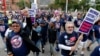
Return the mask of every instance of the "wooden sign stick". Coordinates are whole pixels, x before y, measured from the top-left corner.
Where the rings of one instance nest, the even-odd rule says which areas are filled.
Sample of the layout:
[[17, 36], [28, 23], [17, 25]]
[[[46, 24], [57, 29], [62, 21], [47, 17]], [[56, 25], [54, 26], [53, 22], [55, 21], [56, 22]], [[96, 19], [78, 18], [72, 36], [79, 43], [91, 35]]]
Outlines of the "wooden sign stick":
[[[79, 43], [83, 38], [83, 34], [82, 32], [78, 39], [75, 45], [75, 47], [76, 49]], [[72, 51], [68, 54], [70, 55], [74, 52]]]

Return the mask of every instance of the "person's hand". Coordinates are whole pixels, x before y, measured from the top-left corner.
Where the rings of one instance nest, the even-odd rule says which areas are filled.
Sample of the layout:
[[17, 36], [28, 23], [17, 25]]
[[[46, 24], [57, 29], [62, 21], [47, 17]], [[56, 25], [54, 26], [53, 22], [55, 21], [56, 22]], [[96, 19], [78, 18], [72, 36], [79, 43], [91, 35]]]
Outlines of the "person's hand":
[[13, 54], [9, 54], [8, 56], [13, 56]]
[[6, 56], [13, 56], [12, 52], [11, 52], [6, 53], [9, 55]]
[[6, 38], [5, 36], [4, 41], [6, 44]]
[[77, 49], [75, 48], [77, 47], [73, 46], [71, 47], [71, 51], [73, 51]]
[[83, 39], [83, 32], [79, 37], [78, 39], [81, 40]]

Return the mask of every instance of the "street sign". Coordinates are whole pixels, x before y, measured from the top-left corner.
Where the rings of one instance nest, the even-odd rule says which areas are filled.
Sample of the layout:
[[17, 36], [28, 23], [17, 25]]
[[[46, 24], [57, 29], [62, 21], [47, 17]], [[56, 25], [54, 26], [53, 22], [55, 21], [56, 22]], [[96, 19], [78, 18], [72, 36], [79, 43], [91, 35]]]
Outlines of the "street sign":
[[90, 8], [87, 13], [82, 23], [79, 28], [79, 32], [86, 34], [88, 34], [95, 22], [98, 18], [100, 12], [92, 8]]

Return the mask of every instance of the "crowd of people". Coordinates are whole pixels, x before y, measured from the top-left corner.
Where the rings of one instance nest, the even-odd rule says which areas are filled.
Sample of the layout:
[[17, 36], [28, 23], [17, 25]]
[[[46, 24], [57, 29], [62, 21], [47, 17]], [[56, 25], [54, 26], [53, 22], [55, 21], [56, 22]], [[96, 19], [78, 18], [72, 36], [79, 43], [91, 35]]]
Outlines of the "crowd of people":
[[[27, 55], [31, 52], [30, 51], [34, 52], [32, 53], [37, 55], [35, 56], [39, 56], [41, 51], [43, 53], [44, 53], [46, 49], [45, 48], [47, 42], [49, 42], [50, 48], [50, 55], [53, 56], [54, 56], [54, 50], [56, 50], [58, 52], [62, 51], [61, 52], [61, 56], [71, 56], [77, 55], [78, 50], [80, 49], [81, 51], [80, 56], [86, 56], [85, 51], [87, 48], [87, 51], [92, 51], [91, 46], [96, 40], [98, 44], [96, 47], [92, 52], [90, 55], [91, 56], [100, 56], [100, 20], [97, 21], [94, 25], [91, 30], [88, 34], [84, 34], [82, 35], [79, 31], [78, 33], [78, 28], [79, 28], [84, 18], [85, 14], [79, 13], [77, 13], [77, 17], [74, 21], [74, 17], [69, 13], [67, 13], [60, 11], [42, 11], [37, 11], [37, 13], [34, 18], [30, 16], [27, 10], [22, 10], [24, 11], [17, 11], [14, 13], [11, 12], [13, 11], [9, 11], [9, 15], [5, 14], [1, 17], [0, 18], [0, 33], [5, 44], [5, 49], [7, 52], [8, 56], [29, 56]], [[80, 42], [77, 48], [76, 47], [75, 45], [77, 41], [80, 36], [83, 37]], [[70, 52], [72, 51], [74, 52], [70, 55]], [[86, 40], [90, 40], [88, 44], [87, 43], [88, 41]]]

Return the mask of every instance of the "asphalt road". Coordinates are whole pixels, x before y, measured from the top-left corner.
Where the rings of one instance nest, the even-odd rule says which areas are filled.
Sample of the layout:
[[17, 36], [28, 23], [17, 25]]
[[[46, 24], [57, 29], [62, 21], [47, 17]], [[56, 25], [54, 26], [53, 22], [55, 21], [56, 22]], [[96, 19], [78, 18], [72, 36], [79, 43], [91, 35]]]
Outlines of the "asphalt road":
[[[40, 55], [39, 56], [50, 56], [50, 46], [49, 46], [49, 43], [46, 44], [46, 46], [45, 46], [45, 53], [40, 53]], [[7, 56], [6, 52], [4, 51], [4, 45], [1, 38], [0, 38], [0, 56]], [[91, 52], [94, 49], [95, 46], [97, 46], [97, 43], [96, 42], [91, 46], [91, 51], [88, 51], [87, 50], [85, 51], [85, 56], [89, 56]], [[55, 51], [54, 56], [61, 56], [60, 52], [57, 52]], [[32, 52], [29, 54], [29, 56], [35, 56], [35, 54], [32, 53]], [[80, 53], [80, 51], [78, 51], [78, 55], [75, 56], [79, 56]], [[55, 50], [55, 49], [54, 49]]]

